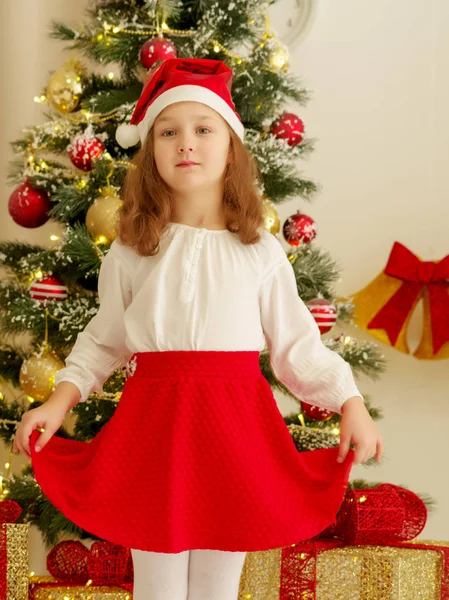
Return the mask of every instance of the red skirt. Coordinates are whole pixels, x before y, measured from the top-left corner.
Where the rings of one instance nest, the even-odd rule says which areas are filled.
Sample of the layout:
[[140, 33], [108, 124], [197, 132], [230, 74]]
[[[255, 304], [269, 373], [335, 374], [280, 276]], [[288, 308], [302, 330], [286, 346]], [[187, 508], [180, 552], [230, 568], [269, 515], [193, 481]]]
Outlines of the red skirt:
[[135, 371], [128, 377], [114, 415], [89, 443], [53, 436], [39, 454], [33, 449], [40, 432], [33, 431], [31, 442], [32, 465], [36, 479], [46, 497], [72, 522], [91, 534], [129, 548], [166, 553], [177, 553], [192, 549], [210, 549], [230, 551], [257, 551], [283, 547], [309, 539], [334, 522], [346, 489], [353, 460], [352, 450], [343, 463], [337, 463], [338, 448], [298, 452], [276, 403], [270, 386], [260, 370], [259, 351], [165, 351], [135, 353], [129, 363]]

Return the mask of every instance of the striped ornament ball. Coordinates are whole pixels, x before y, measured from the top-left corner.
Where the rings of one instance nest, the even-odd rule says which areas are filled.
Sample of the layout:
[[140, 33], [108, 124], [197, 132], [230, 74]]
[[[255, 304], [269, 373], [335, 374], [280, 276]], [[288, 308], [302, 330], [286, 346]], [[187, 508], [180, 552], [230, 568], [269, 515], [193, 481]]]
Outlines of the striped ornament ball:
[[306, 304], [318, 326], [321, 334], [324, 334], [330, 331], [335, 325], [337, 318], [337, 311], [334, 305], [329, 301], [323, 298], [318, 298], [310, 301]]
[[59, 301], [67, 298], [67, 288], [59, 277], [54, 275], [49, 275], [35, 280], [30, 287], [30, 295], [33, 300], [40, 302], [47, 300], [54, 300]]

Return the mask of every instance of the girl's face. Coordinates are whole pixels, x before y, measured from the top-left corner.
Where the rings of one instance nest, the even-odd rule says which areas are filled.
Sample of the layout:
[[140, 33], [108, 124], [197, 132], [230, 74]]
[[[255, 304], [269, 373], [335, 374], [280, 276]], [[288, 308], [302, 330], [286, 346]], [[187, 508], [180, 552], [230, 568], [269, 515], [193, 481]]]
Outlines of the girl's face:
[[[159, 114], [154, 123], [154, 153], [156, 166], [160, 175], [170, 188], [176, 192], [183, 193], [215, 187], [223, 182], [226, 166], [229, 161], [230, 135], [226, 121], [215, 110], [204, 104], [193, 101], [182, 101], [168, 106]], [[196, 163], [189, 166], [183, 166], [179, 164], [186, 161]]]

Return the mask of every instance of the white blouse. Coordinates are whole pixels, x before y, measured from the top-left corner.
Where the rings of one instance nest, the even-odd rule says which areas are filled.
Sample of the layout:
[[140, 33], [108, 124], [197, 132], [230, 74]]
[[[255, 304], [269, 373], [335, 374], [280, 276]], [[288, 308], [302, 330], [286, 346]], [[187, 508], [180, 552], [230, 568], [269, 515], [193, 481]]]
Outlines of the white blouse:
[[262, 228], [259, 243], [244, 245], [235, 234], [225, 230], [212, 230], [171, 222], [161, 237], [159, 254], [145, 258], [115, 239], [101, 265], [98, 283], [99, 309], [83, 331], [79, 334], [64, 367], [55, 375], [55, 384], [68, 380], [79, 388], [81, 395], [80, 401], [86, 401], [92, 391], [103, 392], [103, 383], [115, 369], [125, 366], [134, 352], [182, 350], [260, 351], [268, 347], [273, 373], [296, 397], [308, 403], [340, 413], [342, 405], [349, 397], [361, 395], [354, 381], [350, 365], [338, 354], [323, 345], [317, 324], [298, 294], [293, 268], [279, 240]]

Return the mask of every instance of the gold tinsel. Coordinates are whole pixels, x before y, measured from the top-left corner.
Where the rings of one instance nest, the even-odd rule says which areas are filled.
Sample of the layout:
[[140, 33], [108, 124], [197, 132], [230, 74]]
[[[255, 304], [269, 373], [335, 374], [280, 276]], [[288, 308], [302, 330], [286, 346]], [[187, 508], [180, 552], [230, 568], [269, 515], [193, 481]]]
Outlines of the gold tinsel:
[[6, 544], [6, 555], [7, 559], [6, 568], [6, 573], [1, 574], [2, 577], [6, 577], [7, 591], [6, 596], [4, 600], [28, 600], [28, 540], [29, 524], [4, 523], [0, 525], [1, 544]]
[[132, 594], [125, 589], [118, 586], [73, 585], [69, 586], [63, 585], [47, 587], [39, 587], [39, 584], [51, 583], [55, 583], [57, 580], [51, 576], [30, 576], [29, 579], [30, 588], [34, 588], [33, 591], [35, 600], [132, 600]]
[[[347, 546], [321, 552], [317, 558], [316, 589], [316, 598], [322, 600], [441, 600], [442, 555], [439, 551], [383, 546]], [[239, 600], [279, 600], [279, 590], [281, 579], [282, 548], [268, 551], [247, 553], [240, 583]], [[417, 542], [437, 546], [448, 546], [449, 542], [416, 540]], [[298, 568], [292, 567], [295, 571], [300, 571], [301, 552], [297, 553]]]

